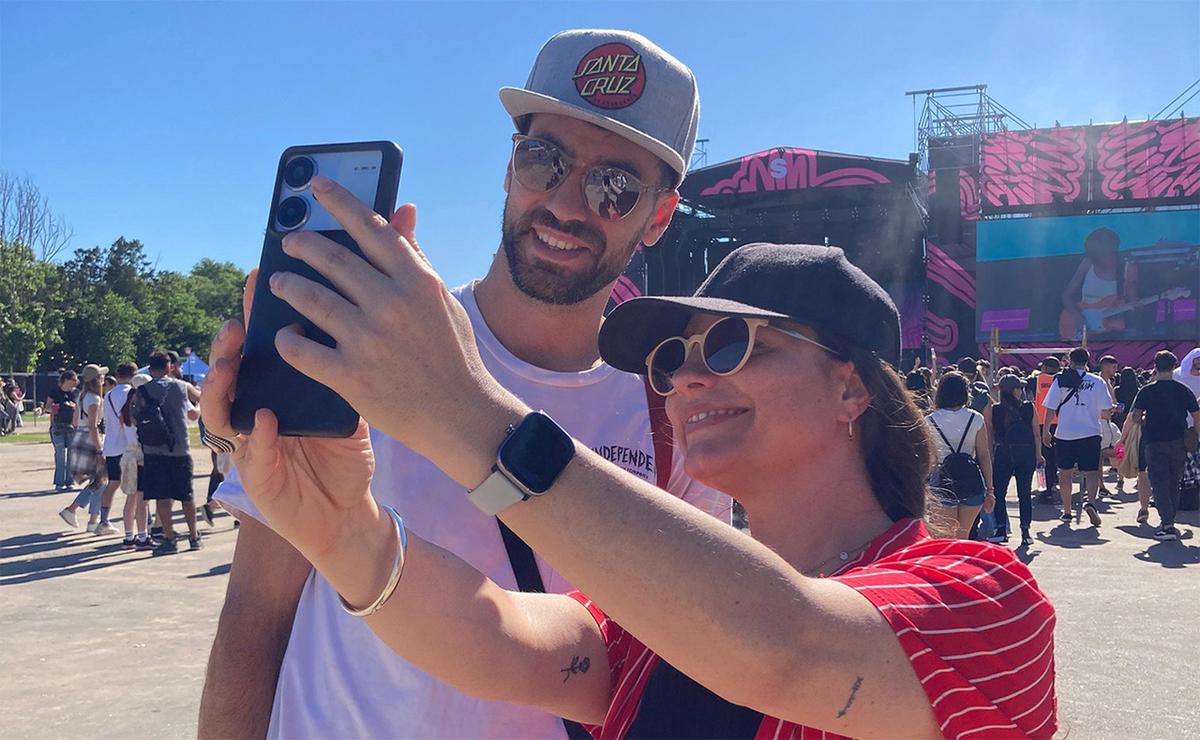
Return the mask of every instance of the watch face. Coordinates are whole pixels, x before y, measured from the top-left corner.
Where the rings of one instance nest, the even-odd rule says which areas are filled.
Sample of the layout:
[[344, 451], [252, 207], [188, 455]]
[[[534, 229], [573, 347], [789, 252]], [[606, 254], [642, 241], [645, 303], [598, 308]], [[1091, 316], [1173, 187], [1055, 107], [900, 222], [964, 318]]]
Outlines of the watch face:
[[499, 462], [511, 476], [519, 481], [533, 494], [539, 494], [548, 490], [574, 455], [574, 443], [570, 436], [547, 415], [539, 412], [529, 414], [502, 445], [498, 456]]

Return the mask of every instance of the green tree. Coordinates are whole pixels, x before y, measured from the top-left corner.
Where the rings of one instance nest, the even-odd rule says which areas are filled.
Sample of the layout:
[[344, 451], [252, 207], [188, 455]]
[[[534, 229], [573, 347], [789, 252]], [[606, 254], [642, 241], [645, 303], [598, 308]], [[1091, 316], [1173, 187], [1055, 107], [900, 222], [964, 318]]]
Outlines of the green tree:
[[48, 346], [58, 341], [61, 318], [54, 297], [58, 283], [58, 277], [55, 267], [36, 258], [33, 247], [0, 240], [0, 370], [16, 372], [27, 372], [33, 369], [38, 355]]
[[200, 308], [208, 315], [222, 321], [241, 316], [241, 302], [242, 290], [247, 274], [231, 262], [218, 262], [209, 258], [203, 258], [192, 268], [189, 281]]

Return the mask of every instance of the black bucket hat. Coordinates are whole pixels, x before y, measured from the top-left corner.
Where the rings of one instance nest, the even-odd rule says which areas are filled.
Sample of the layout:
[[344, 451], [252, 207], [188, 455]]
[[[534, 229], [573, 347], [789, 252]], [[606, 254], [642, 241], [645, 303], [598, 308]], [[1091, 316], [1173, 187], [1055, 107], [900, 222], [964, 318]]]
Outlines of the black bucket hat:
[[628, 372], [646, 374], [646, 355], [664, 339], [682, 334], [691, 317], [697, 313], [769, 319], [786, 319], [815, 328], [826, 341], [868, 351], [895, 366], [899, 365], [901, 342], [899, 313], [887, 292], [846, 258], [841, 248], [810, 245], [789, 245], [759, 243], [742, 246], [723, 260], [691, 297], [639, 297], [618, 305], [603, 323], [598, 339], [602, 358], [612, 366]]

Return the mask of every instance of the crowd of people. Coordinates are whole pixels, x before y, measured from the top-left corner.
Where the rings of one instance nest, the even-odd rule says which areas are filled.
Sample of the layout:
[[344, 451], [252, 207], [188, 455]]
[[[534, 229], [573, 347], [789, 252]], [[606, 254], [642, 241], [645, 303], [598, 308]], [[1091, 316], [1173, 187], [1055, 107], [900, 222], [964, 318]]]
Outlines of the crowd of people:
[[[64, 373], [47, 403], [55, 421], [56, 489], [84, 477], [88, 484], [60, 515], [72, 527], [86, 507], [91, 530], [109, 534], [112, 495], [126, 490], [126, 546], [175, 552], [172, 503], [181, 500], [193, 549], [200, 547], [185, 424], [201, 407], [202, 440], [235, 462], [215, 496], [243, 522], [201, 701], [200, 737], [578, 737], [587, 730], [598, 737], [1053, 736], [1058, 728], [1054, 659], [1055, 609], [1008, 541], [1007, 489], [1015, 479], [1022, 546], [1030, 544], [1034, 474], [1044, 464], [1047, 492], [1059, 491], [1064, 521], [1072, 520], [1074, 472], [1081, 474], [1081, 511], [1098, 527], [1101, 460], [1145, 468], [1164, 540], [1180, 536], [1174, 521], [1200, 381], [1200, 350], [1185, 358], [1183, 380], [1172, 380], [1176, 357], [1160, 352], [1149, 385], [1104, 357], [1095, 375], [1086, 348], [1045, 360], [1033, 375], [964, 357], [953, 369], [900, 372], [900, 315], [886, 291], [832, 246], [749, 244], [734, 250], [691, 297], [633, 298], [602, 319], [612, 286], [639, 245], [653, 245], [669, 226], [695, 141], [700, 103], [692, 70], [639, 34], [582, 29], [555, 35], [543, 48], [525, 87], [500, 91], [515, 125], [499, 249], [485, 278], [449, 292], [415, 243], [415, 207], [401, 206], [387, 224], [334, 182], [315, 176], [311, 192], [358, 243], [360, 254], [312, 232], [289, 234], [282, 249], [324, 274], [340, 293], [287, 271], [273, 274], [265, 288], [334, 339], [332, 347], [285, 329], [274, 346], [287, 363], [341, 394], [364, 418], [350, 438], [281, 437], [273, 412], [259, 409], [250, 435], [234, 432], [229, 416], [246, 329], [231, 320], [214, 339], [204, 394], [177, 378], [179, 359], [155, 352], [144, 378], [122, 363], [106, 392], [107, 367]], [[163, 536], [156, 545], [147, 531], [147, 501], [155, 501]], [[748, 533], [729, 526], [733, 499], [746, 508]]]
[[[111, 375], [108, 367], [88, 363], [79, 371], [61, 370], [56, 387], [51, 389], [39, 411], [49, 416], [54, 455], [53, 485], [56, 492], [71, 491], [77, 483], [80, 487], [74, 500], [57, 514], [70, 528], [80, 527], [79, 512], [87, 511], [86, 531], [102, 537], [122, 533], [110, 519], [112, 504], [118, 490], [126, 496], [120, 520], [124, 534], [122, 549], [168, 554], [179, 551], [173, 517], [174, 503], [179, 501], [186, 521], [190, 550], [202, 548], [193, 493], [193, 467], [189, 447], [188, 422], [199, 419], [200, 389], [181, 375], [181, 363], [177, 352], [152, 352], [142, 373], [133, 362], [119, 363]], [[216, 506], [211, 496], [222, 479], [221, 471], [229, 462], [213, 454], [214, 469], [210, 476], [208, 498], [200, 510], [211, 527]]]
[[905, 384], [919, 406], [929, 411], [926, 417], [938, 448], [939, 466], [931, 482], [961, 536], [1007, 543], [1010, 532], [1007, 499], [1010, 482], [1015, 482], [1022, 546], [1029, 546], [1034, 496], [1033, 479], [1038, 476], [1042, 501], [1060, 503], [1060, 519], [1068, 524], [1075, 519], [1075, 502], [1092, 526], [1099, 527], [1103, 521], [1096, 503], [1102, 494], [1111, 493], [1103, 481], [1106, 466], [1120, 494], [1126, 478], [1136, 478], [1139, 509], [1135, 521], [1146, 526], [1153, 506], [1160, 520], [1152, 536], [1159, 540], [1177, 540], [1183, 535], [1174, 521], [1183, 488], [1200, 484], [1200, 461], [1197, 457], [1196, 429], [1200, 427], [1200, 348], [1191, 351], [1182, 361], [1166, 349], [1155, 355], [1153, 369], [1121, 367], [1113, 356], [1103, 355], [1092, 373], [1092, 355], [1081, 346], [1063, 358], [1048, 355], [1028, 376], [1015, 366], [1001, 367], [993, 374], [990, 362], [966, 357], [936, 373], [924, 366], [908, 372]]

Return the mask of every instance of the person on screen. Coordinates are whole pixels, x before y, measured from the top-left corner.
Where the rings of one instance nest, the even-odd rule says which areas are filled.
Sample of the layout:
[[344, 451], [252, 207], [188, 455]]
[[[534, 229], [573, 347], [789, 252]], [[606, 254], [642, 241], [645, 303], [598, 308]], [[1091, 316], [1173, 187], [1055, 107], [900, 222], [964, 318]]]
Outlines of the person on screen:
[[1138, 278], [1136, 265], [1124, 261], [1119, 254], [1120, 237], [1109, 228], [1100, 228], [1091, 232], [1085, 239], [1084, 248], [1085, 256], [1062, 293], [1063, 312], [1060, 322], [1060, 333], [1063, 339], [1080, 339], [1085, 324], [1090, 335], [1123, 331], [1126, 324], [1126, 314], [1103, 316], [1104, 312], [1136, 301], [1138, 297], [1137, 285]]

